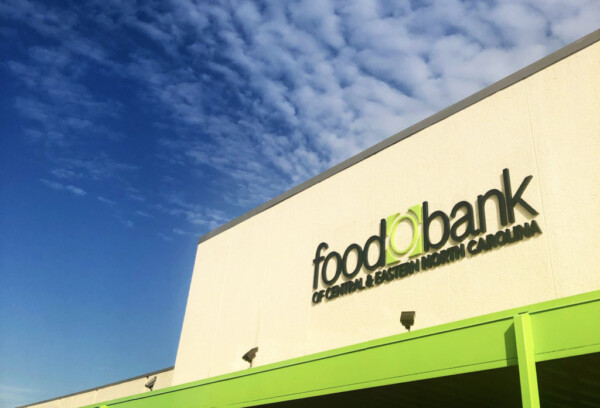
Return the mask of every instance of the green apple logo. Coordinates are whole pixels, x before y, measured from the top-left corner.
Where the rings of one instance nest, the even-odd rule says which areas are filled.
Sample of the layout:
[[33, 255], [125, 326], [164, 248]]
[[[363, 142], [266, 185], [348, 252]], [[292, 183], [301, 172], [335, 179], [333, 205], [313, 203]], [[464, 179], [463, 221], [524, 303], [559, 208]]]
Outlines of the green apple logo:
[[[386, 230], [386, 265], [392, 264], [400, 261], [403, 256], [408, 254], [408, 257], [414, 257], [423, 253], [423, 237], [420, 226], [422, 222], [422, 205], [418, 204], [409, 208], [406, 214], [397, 213], [387, 217], [386, 222], [387, 226]], [[412, 232], [412, 237], [407, 246], [406, 241], [401, 239], [405, 234], [399, 233], [399, 230], [406, 230], [405, 226], [411, 228]], [[398, 227], [403, 226], [403, 228]]]

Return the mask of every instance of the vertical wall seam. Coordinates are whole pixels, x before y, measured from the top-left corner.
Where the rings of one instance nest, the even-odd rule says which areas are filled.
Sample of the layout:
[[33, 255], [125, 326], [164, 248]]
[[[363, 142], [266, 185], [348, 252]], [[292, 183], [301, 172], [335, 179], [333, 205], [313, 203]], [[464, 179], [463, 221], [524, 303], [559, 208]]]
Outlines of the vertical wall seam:
[[[542, 189], [540, 178], [541, 178], [541, 174], [537, 156], [537, 148], [535, 142], [531, 112], [527, 89], [527, 80], [523, 82], [523, 86], [526, 102], [530, 136], [532, 147], [534, 163], [537, 175], [536, 179], [542, 208], [544, 231], [545, 231], [544, 238], [546, 244], [548, 261], [549, 261], [554, 291], [554, 298], [557, 299], [558, 295], [556, 284], [557, 279], [556, 276], [556, 272], [552, 260], [551, 252], [548, 235], [548, 228], [546, 220], [546, 214]], [[554, 69], [552, 66], [547, 69]]]

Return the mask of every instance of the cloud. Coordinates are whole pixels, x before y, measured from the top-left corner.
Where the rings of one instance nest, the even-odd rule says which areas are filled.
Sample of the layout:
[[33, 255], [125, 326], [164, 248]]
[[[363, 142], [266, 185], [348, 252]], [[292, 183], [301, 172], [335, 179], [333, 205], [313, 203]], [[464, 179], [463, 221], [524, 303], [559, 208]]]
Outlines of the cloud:
[[97, 199], [101, 202], [110, 206], [114, 206], [116, 203], [116, 202], [101, 196], [98, 196]]
[[[144, 140], [157, 161], [152, 169], [171, 174], [191, 174], [205, 194], [242, 210], [256, 206], [380, 141], [593, 30], [600, 19], [600, 2], [593, 0], [509, 0], [500, 2], [444, 1], [409, 2], [308, 0], [293, 2], [199, 2], [187, 0], [165, 3], [148, 2], [141, 4], [91, 1], [74, 10], [30, 1], [7, 0], [0, 7], [0, 15], [14, 23], [25, 24], [49, 40], [26, 47], [22, 57], [6, 61], [5, 67], [26, 89], [13, 103], [29, 124], [25, 133], [36, 143], [51, 146], [52, 174], [63, 181], [119, 179], [124, 197], [139, 202], [161, 196], [161, 213], [184, 218], [192, 225], [210, 229], [227, 221], [232, 215], [209, 204], [180, 199], [189, 183], [168, 183], [168, 191], [157, 194], [150, 188], [133, 188], [132, 178], [142, 166], [137, 162], [125, 163], [109, 153], [120, 149], [90, 149], [91, 140], [113, 141], [117, 144], [134, 135], [124, 135], [110, 123], [121, 121], [132, 107], [143, 106], [145, 117], [161, 136]], [[102, 92], [96, 78], [106, 78], [106, 83], [127, 83], [127, 97], [115, 100], [113, 92]], [[89, 146], [85, 153], [77, 150], [80, 145]], [[116, 43], [102, 38], [120, 38]]]
[[[207, 4], [181, 0], [167, 14], [155, 19], [152, 32], [147, 32], [148, 38], [164, 48], [170, 47], [169, 58], [158, 59], [146, 54], [129, 65], [130, 73], [140, 80], [149, 91], [148, 95], [183, 128], [180, 138], [169, 137], [159, 142], [170, 151], [171, 162], [216, 170], [235, 187], [228, 201], [241, 206], [255, 205], [324, 170], [431, 114], [463, 98], [572, 40], [569, 28], [582, 21], [578, 36], [595, 29], [595, 24], [586, 15], [600, 16], [597, 3], [582, 1], [575, 7], [569, 2], [510, 1], [498, 3], [448, 2], [399, 3], [393, 7], [382, 2], [364, 2], [304, 1], [291, 4], [265, 3], [258, 9], [255, 3], [241, 2], [235, 6]], [[205, 16], [197, 27], [189, 28], [187, 37], [173, 31], [171, 23], [182, 15]], [[182, 38], [194, 42], [184, 47]], [[186, 61], [185, 70], [177, 61]]]
[[51, 188], [58, 191], [67, 191], [75, 195], [79, 196], [83, 196], [87, 194], [86, 191], [78, 187], [71, 185], [67, 185], [57, 182], [52, 181], [45, 179], [39, 179], [42, 183]]
[[39, 3], [26, 0], [8, 0], [0, 3], [0, 16], [4, 16], [25, 22], [32, 28], [41, 34], [46, 36], [53, 37], [59, 36], [66, 31], [69, 27], [73, 25], [75, 18], [74, 14], [66, 11], [58, 12]]
[[[138, 166], [132, 164], [119, 162], [112, 159], [106, 154], [101, 152], [93, 152], [93, 156], [89, 153], [75, 157], [68, 157], [60, 158], [55, 160], [56, 164], [60, 166], [51, 172], [59, 177], [68, 179], [81, 178], [86, 178], [92, 180], [103, 180], [121, 177], [122, 173], [129, 173], [138, 170]], [[129, 186], [126, 190], [133, 195], [133, 191]]]
[[136, 201], [140, 201], [142, 202], [146, 200], [141, 196], [141, 195], [133, 193], [129, 193], [128, 196], [129, 199]]
[[172, 242], [173, 240], [173, 238], [163, 233], [160, 232], [156, 234], [162, 239], [168, 242]]
[[[155, 209], [172, 216], [182, 216], [191, 224], [197, 227], [202, 227], [207, 231], [218, 227], [226, 222], [230, 219], [224, 211], [207, 207], [206, 205], [189, 203], [176, 194], [173, 194], [166, 197], [167, 205], [155, 205]], [[177, 234], [182, 235], [183, 230], [177, 228], [172, 231]]]
[[80, 178], [83, 176], [82, 175], [70, 169], [62, 168], [57, 168], [52, 170], [51, 169], [51, 174], [58, 178], [70, 180], [68, 179], [75, 179]]
[[[125, 192], [128, 199], [133, 201], [142, 202], [146, 201], [145, 197], [143, 196], [141, 191], [138, 189], [131, 186], [127, 186], [129, 187], [125, 187]], [[133, 168], [128, 168], [128, 170], [133, 170]]]
[[31, 400], [33, 396], [39, 392], [39, 391], [28, 387], [16, 386], [5, 384], [0, 384], [0, 402], [4, 407], [4, 403], [7, 406], [13, 406], [22, 405], [26, 400]]
[[117, 132], [113, 132], [106, 128], [99, 119], [110, 118], [119, 113], [119, 103], [103, 100], [93, 94], [80, 80], [85, 65], [81, 63], [81, 56], [75, 54], [66, 47], [45, 47], [35, 46], [30, 48], [24, 61], [8, 61], [6, 65], [10, 72], [24, 84], [25, 90], [14, 100], [14, 106], [23, 117], [29, 119], [28, 129], [37, 132], [36, 140], [51, 146], [71, 146], [83, 138], [91, 136], [114, 138], [120, 137]]
[[184, 230], [177, 228], [175, 228], [172, 230], [173, 234], [174, 234], [182, 236], [188, 236], [197, 237], [199, 234], [194, 233], [190, 231]]

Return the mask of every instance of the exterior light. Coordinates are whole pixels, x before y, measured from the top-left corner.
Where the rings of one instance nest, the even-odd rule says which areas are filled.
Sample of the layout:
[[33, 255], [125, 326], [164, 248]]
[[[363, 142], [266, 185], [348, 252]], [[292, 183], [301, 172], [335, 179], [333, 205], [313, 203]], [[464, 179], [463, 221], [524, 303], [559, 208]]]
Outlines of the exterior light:
[[157, 379], [157, 376], [155, 376], [149, 380], [145, 385], [145, 387], [152, 391]]
[[250, 363], [250, 367], [252, 367], [252, 362], [255, 357], [258, 350], [258, 347], [254, 347], [242, 356], [242, 359]]
[[400, 321], [405, 328], [410, 332], [410, 329], [413, 324], [414, 326], [414, 322], [416, 313], [415, 311], [402, 311], [401, 314]]

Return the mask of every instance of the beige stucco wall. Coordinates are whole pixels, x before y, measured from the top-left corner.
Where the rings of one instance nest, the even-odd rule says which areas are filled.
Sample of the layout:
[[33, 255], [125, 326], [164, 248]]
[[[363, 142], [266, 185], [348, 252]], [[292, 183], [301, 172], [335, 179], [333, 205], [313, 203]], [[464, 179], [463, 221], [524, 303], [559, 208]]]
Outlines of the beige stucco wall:
[[[522, 305], [600, 289], [600, 272], [595, 262], [595, 253], [600, 243], [600, 164], [600, 42], [595, 44], [435, 124], [231, 228], [199, 244], [173, 380], [174, 385], [247, 368], [241, 356], [253, 346], [260, 347], [254, 365], [261, 365], [402, 332], [399, 317], [401, 310], [415, 310], [417, 314], [414, 330]], [[432, 211], [440, 208], [448, 214], [454, 204], [463, 199], [475, 204], [476, 197], [492, 188], [502, 189], [502, 169], [510, 168], [513, 193], [528, 174], [534, 176], [523, 197], [540, 213], [535, 219], [543, 230], [543, 235], [363, 291], [315, 305], [311, 304], [313, 269], [312, 263], [318, 243], [328, 242], [330, 251], [342, 252], [352, 242], [362, 243], [377, 232], [380, 219], [427, 200]], [[497, 231], [498, 225], [491, 202], [487, 219], [489, 231]], [[517, 225], [532, 218], [516, 207]]]
[[157, 379], [153, 389], [156, 390], [168, 387], [172, 385], [173, 373], [173, 369], [151, 373], [115, 384], [106, 386], [102, 386], [95, 389], [55, 399], [42, 403], [29, 405], [28, 407], [37, 408], [75, 408], [101, 402], [136, 394], [151, 392], [145, 386], [148, 380], [156, 375]]

